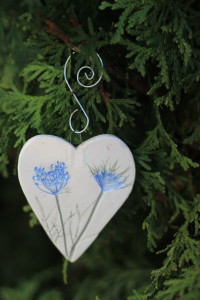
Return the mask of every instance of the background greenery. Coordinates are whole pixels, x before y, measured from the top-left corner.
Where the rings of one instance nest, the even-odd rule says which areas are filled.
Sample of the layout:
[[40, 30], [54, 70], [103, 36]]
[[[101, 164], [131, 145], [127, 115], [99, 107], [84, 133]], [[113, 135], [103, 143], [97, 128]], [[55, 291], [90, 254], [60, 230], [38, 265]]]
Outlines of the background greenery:
[[[199, 1], [163, 0], [134, 0], [92, 1], [45, 0], [21, 1], [8, 0], [0, 4], [0, 133], [1, 213], [0, 299], [5, 300], [146, 300], [154, 299], [159, 300], [198, 300], [200, 293], [200, 198], [199, 194], [200, 176], [199, 170], [200, 122], [200, 6]], [[18, 183], [16, 172], [17, 159], [20, 149], [28, 138], [43, 133], [60, 136], [76, 145], [92, 136], [104, 133], [112, 133], [124, 140], [131, 149], [135, 158], [137, 170], [136, 182], [131, 196], [89, 249], [76, 263], [66, 266], [61, 256], [48, 239], [27, 205]], [[68, 124], [69, 116], [77, 107], [63, 79], [63, 67], [66, 59], [72, 52], [76, 53], [68, 75], [75, 91], [90, 116], [90, 128], [81, 136], [72, 134]], [[81, 89], [75, 81], [75, 73], [84, 62], [100, 71], [95, 52], [100, 53], [105, 65], [104, 78], [99, 85], [92, 89]], [[74, 128], [83, 128], [85, 121], [80, 113], [73, 120]]]

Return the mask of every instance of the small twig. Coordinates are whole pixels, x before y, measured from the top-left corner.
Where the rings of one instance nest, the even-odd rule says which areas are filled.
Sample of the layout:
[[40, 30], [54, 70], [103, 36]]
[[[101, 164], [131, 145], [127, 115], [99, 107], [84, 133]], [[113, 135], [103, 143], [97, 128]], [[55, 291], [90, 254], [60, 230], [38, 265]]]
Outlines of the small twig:
[[101, 80], [100, 87], [100, 94], [104, 100], [107, 105], [111, 104], [110, 103], [109, 97], [107, 96], [109, 96], [108, 92], [105, 91], [103, 86], [103, 82]]
[[65, 42], [69, 47], [70, 48], [74, 51], [76, 52], [80, 52], [80, 49], [75, 44], [71, 42], [68, 36], [64, 34], [62, 30], [54, 23], [51, 21], [47, 19], [43, 22], [48, 26], [48, 29], [45, 31], [54, 36], [55, 36]]
[[78, 21], [76, 17], [73, 15], [72, 17], [72, 15], [68, 17], [70, 22], [73, 26], [73, 28], [76, 28], [81, 27], [81, 26]]

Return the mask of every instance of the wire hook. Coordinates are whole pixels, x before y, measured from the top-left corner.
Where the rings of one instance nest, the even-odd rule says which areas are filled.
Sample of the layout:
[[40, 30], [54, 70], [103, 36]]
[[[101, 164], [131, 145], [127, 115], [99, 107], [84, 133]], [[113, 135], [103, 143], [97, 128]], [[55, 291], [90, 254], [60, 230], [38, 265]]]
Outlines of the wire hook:
[[[89, 118], [85, 110], [78, 99], [70, 85], [66, 75], [67, 71], [67, 66], [71, 58], [71, 54], [67, 59], [64, 66], [64, 78], [69, 89], [73, 95], [75, 99], [83, 113], [86, 119], [86, 125], [83, 129], [79, 131], [75, 130], [72, 126], [72, 118], [74, 114], [79, 110], [77, 108], [70, 116], [69, 121], [69, 125], [72, 131], [76, 133], [80, 133], [84, 132], [87, 128], [89, 124]], [[81, 83], [79, 77], [80, 79], [80, 72], [85, 69], [91, 71], [91, 76], [88, 76], [86, 72], [85, 71], [85, 76], [87, 80], [91, 80], [94, 78], [95, 74], [94, 70], [91, 67], [87, 66], [83, 66], [78, 70], [76, 78], [79, 85], [85, 88], [91, 88], [95, 86], [99, 83], [102, 78], [102, 73], [100, 77], [94, 84], [90, 85], [86, 85]], [[102, 66], [103, 67], [104, 67], [103, 62], [101, 58], [98, 53], [96, 53], [99, 59]], [[73, 54], [75, 53], [74, 51]]]

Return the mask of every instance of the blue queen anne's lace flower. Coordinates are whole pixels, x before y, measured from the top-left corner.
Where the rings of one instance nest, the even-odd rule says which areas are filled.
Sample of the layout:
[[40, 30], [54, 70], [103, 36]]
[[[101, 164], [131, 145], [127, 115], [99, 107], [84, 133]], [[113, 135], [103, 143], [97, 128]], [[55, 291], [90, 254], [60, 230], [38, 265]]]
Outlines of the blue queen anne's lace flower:
[[41, 168], [35, 167], [35, 169], [34, 170], [36, 174], [37, 175], [33, 176], [33, 180], [36, 186], [42, 191], [48, 194], [55, 195], [56, 195], [60, 194], [62, 190], [66, 187], [71, 176], [70, 175], [64, 162], [57, 162], [57, 164], [52, 164], [50, 167], [49, 171], [46, 171], [45, 168]]
[[114, 172], [110, 172], [105, 169], [101, 169], [103, 170], [97, 170], [93, 175], [96, 181], [104, 193], [105, 192], [111, 190], [118, 190], [122, 189], [126, 187], [125, 182], [125, 180], [121, 174], [116, 175]]

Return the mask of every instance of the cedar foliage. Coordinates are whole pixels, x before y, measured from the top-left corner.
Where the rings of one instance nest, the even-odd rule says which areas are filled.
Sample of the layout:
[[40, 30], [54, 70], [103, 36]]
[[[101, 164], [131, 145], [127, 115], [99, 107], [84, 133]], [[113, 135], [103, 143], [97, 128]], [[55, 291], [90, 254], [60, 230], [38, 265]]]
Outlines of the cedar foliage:
[[[200, 5], [198, 1], [164, 0], [157, 1], [143, 0], [82, 1], [56, 0], [20, 1], [20, 5], [12, 0], [0, 4], [0, 36], [1, 40], [0, 55], [0, 170], [3, 176], [8, 176], [8, 166], [12, 149], [16, 148], [16, 160], [19, 151], [27, 139], [37, 134], [53, 134], [70, 141], [75, 145], [93, 136], [104, 133], [112, 133], [124, 140], [132, 150], [136, 162], [137, 174], [133, 194], [91, 247], [78, 262], [69, 266], [66, 281], [71, 282], [65, 289], [62, 296], [57, 290], [49, 291], [49, 295], [42, 295], [37, 299], [104, 300], [148, 300], [152, 299], [165, 300], [198, 300], [200, 293], [200, 203], [199, 188], [200, 176], [198, 163], [200, 139], [200, 58]], [[68, 121], [70, 115], [77, 107], [63, 79], [63, 68], [66, 58], [74, 52], [73, 59], [68, 75], [75, 91], [89, 115], [90, 123], [88, 130], [81, 136], [72, 134], [69, 128]], [[96, 51], [100, 54], [104, 62], [105, 68], [102, 82], [92, 89], [82, 89], [75, 81], [75, 74], [83, 63], [91, 64], [101, 73], [96, 57]], [[41, 287], [33, 279], [14, 289], [2, 287], [0, 293], [3, 300], [13, 299], [13, 293], [23, 300], [27, 299], [27, 289], [32, 288], [34, 292]], [[85, 123], [84, 115], [78, 112], [73, 120], [74, 128], [83, 128]], [[31, 214], [31, 225], [38, 223], [27, 205], [24, 209]], [[74, 272], [84, 273], [75, 278]]]

